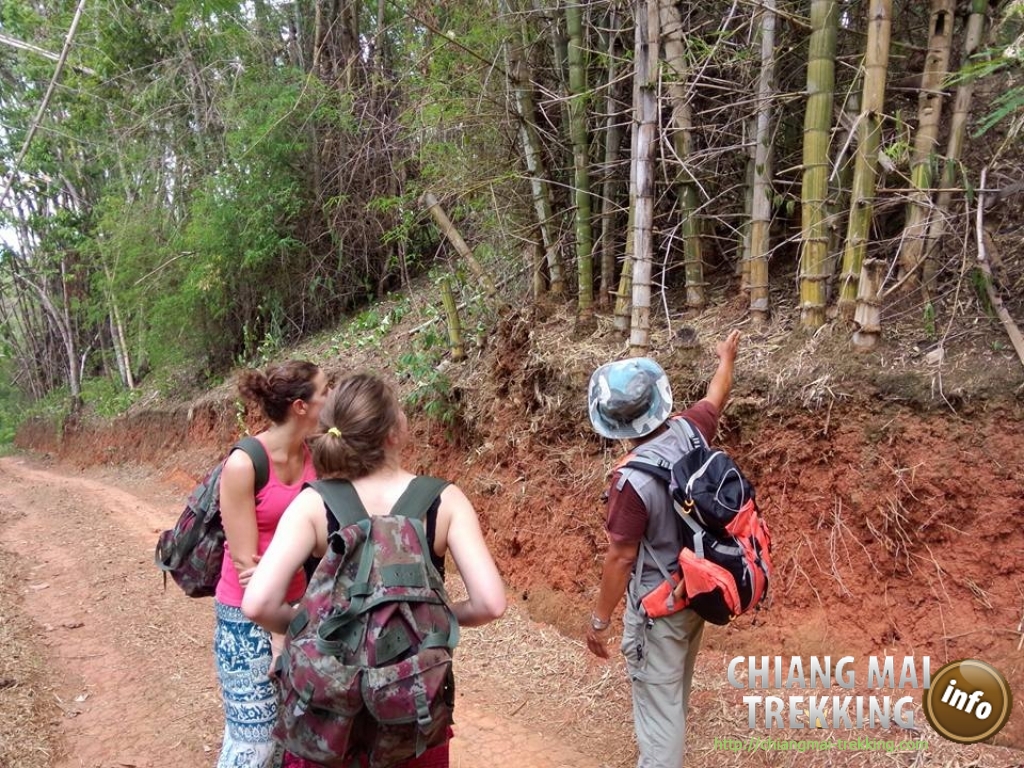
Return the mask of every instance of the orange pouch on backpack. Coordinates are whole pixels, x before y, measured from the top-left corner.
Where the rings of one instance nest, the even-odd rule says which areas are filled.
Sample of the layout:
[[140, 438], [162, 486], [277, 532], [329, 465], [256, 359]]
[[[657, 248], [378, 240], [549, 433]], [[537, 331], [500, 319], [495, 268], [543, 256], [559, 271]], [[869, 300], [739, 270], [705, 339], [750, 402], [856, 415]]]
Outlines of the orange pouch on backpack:
[[673, 573], [670, 580], [666, 580], [642, 597], [640, 602], [648, 618], [661, 618], [679, 612], [687, 607], [688, 601], [684, 595], [680, 600], [676, 598], [675, 591], [680, 582], [680, 573]]

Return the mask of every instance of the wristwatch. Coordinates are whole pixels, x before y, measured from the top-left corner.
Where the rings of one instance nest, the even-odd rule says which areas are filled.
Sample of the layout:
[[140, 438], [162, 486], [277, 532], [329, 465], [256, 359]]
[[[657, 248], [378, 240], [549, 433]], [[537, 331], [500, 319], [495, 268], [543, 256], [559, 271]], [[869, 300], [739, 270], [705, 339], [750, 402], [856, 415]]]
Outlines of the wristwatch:
[[602, 631], [606, 629], [610, 626], [611, 620], [602, 620], [595, 615], [597, 614], [592, 614], [591, 619], [591, 626], [593, 630], [598, 631]]

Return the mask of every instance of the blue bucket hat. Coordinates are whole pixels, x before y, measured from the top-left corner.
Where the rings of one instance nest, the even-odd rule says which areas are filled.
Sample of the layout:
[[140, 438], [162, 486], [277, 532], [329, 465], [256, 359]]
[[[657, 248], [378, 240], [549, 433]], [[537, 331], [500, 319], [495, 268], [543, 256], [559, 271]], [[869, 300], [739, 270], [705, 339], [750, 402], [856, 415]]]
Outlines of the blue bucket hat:
[[660, 426], [671, 414], [673, 401], [669, 381], [663, 369], [652, 358], [640, 357], [607, 363], [598, 368], [591, 376], [588, 395], [589, 416], [594, 429], [604, 437], [614, 439], [637, 439], [648, 435]]

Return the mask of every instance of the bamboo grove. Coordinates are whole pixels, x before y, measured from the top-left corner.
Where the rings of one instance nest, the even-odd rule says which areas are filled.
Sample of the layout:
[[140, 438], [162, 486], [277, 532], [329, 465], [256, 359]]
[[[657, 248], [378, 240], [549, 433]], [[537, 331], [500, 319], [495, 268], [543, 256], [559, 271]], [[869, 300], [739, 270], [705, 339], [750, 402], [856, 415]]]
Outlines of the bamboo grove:
[[568, 3], [561, 0], [378, 0], [375, 4], [342, 0], [79, 0], [6, 0], [0, 7], [0, 372], [31, 398], [62, 388], [78, 399], [84, 377], [105, 375], [129, 390], [152, 369], [185, 362], [214, 373], [267, 347], [330, 326], [344, 312], [433, 269], [449, 310], [456, 305], [452, 285], [496, 303], [511, 293], [574, 304], [581, 322], [607, 312], [638, 354], [648, 349], [653, 307], [697, 311], [740, 296], [755, 327], [790, 312], [805, 333], [833, 320], [846, 324], [854, 344], [870, 348], [882, 332], [885, 307], [900, 300], [927, 317], [962, 274], [984, 171], [990, 195], [1010, 194], [1023, 98], [1019, 84], [1024, 4], [1016, 0], [647, 0]]

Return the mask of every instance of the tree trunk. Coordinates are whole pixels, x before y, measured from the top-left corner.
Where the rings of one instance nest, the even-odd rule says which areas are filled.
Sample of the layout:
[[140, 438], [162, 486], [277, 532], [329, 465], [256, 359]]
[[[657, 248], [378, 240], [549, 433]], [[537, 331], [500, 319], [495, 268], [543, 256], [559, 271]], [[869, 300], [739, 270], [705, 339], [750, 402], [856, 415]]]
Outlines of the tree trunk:
[[532, 295], [535, 301], [539, 299], [546, 291], [547, 287], [544, 280], [543, 273], [543, 269], [545, 261], [545, 254], [543, 245], [540, 239], [537, 239], [527, 245], [525, 249], [525, 257], [527, 265], [531, 272], [531, 277]]
[[863, 110], [859, 122], [859, 137], [840, 289], [839, 311], [848, 320], [853, 318], [857, 293], [857, 285], [870, 233], [880, 142], [891, 32], [892, 0], [870, 0], [862, 106]]
[[109, 320], [112, 344], [122, 384], [129, 390], [135, 390], [135, 382], [131, 364], [131, 359], [125, 337], [123, 326], [117, 305], [112, 296], [110, 302], [110, 315]]
[[[15, 277], [33, 291], [51, 322], [52, 329], [56, 331], [64, 347], [65, 359], [65, 371], [70, 393], [72, 412], [76, 412], [81, 406], [81, 380], [79, 374], [79, 364], [78, 347], [70, 314], [69, 298], [66, 290], [62, 290], [60, 306], [56, 305], [42, 285], [29, 279], [18, 272], [14, 272]], [[61, 262], [62, 288], [66, 288], [66, 270]]]
[[769, 312], [768, 258], [769, 246], [769, 231], [771, 212], [771, 119], [772, 105], [775, 95], [774, 89], [776, 0], [763, 0], [760, 14], [761, 46], [761, 66], [758, 86], [757, 117], [751, 226], [749, 282], [751, 318], [755, 327], [763, 326], [767, 323]]
[[[938, 193], [928, 232], [923, 269], [923, 279], [926, 290], [931, 290], [937, 270], [937, 258], [941, 250], [951, 212], [952, 188], [957, 181], [958, 171], [966, 133], [975, 83], [975, 79], [968, 79], [958, 86], [952, 110], [951, 124]], [[982, 45], [987, 18], [988, 0], [973, 0], [965, 34], [962, 65], [966, 64]]]
[[688, 86], [689, 75], [681, 14], [676, 0], [660, 0], [659, 8], [665, 58], [670, 75], [667, 87], [672, 114], [672, 145], [679, 168], [678, 179], [678, 208], [684, 248], [684, 268], [687, 307], [697, 309], [703, 308], [706, 302], [700, 222], [697, 213], [699, 205], [698, 189], [691, 172], [693, 119]]
[[636, 191], [632, 280], [632, 307], [630, 341], [631, 355], [645, 355], [649, 347], [653, 237], [654, 179], [653, 159], [658, 115], [657, 92], [658, 85], [659, 33], [658, 0], [636, 0], [636, 27], [635, 76], [638, 97], [637, 122], [637, 138], [634, 157]]
[[811, 0], [811, 30], [807, 77], [807, 102], [804, 125], [802, 199], [802, 234], [800, 266], [800, 291], [801, 323], [804, 328], [813, 331], [825, 323], [827, 281], [829, 277], [829, 243], [828, 210], [829, 144], [834, 96], [836, 43], [839, 16], [837, 0]]
[[614, 311], [614, 328], [624, 335], [629, 334], [632, 314], [632, 285], [634, 240], [632, 236], [635, 219], [635, 206], [631, 205], [628, 217], [627, 228], [627, 236], [619, 279]]
[[[11, 276], [10, 283], [0, 282], [0, 322], [8, 332], [5, 339], [13, 352], [14, 361], [20, 361], [22, 370], [27, 380], [28, 387], [21, 386], [22, 390], [28, 390], [33, 400], [37, 400], [43, 397], [48, 389], [39, 370], [40, 355], [34, 352], [39, 346], [36, 342], [40, 335], [34, 331], [32, 319], [36, 314], [30, 302], [26, 301], [25, 286], [16, 279], [14, 259], [2, 259], [0, 263], [0, 267], [6, 264]], [[8, 288], [11, 294], [9, 298], [7, 294]]]
[[568, 37], [569, 89], [569, 128], [573, 151], [575, 214], [575, 231], [578, 277], [578, 310], [581, 317], [592, 312], [593, 296], [593, 283], [591, 205], [587, 121], [587, 107], [588, 91], [586, 71], [586, 44], [583, 25], [583, 6], [571, 0], [564, 6]]
[[943, 85], [948, 73], [954, 22], [954, 0], [932, 0], [929, 42], [918, 102], [918, 122], [911, 165], [911, 179], [913, 190], [908, 208], [900, 256], [900, 278], [906, 278], [904, 285], [908, 290], [914, 289], [918, 283], [916, 273], [922, 261], [926, 243], [931, 209], [932, 163], [938, 147], [939, 126], [944, 100]]

